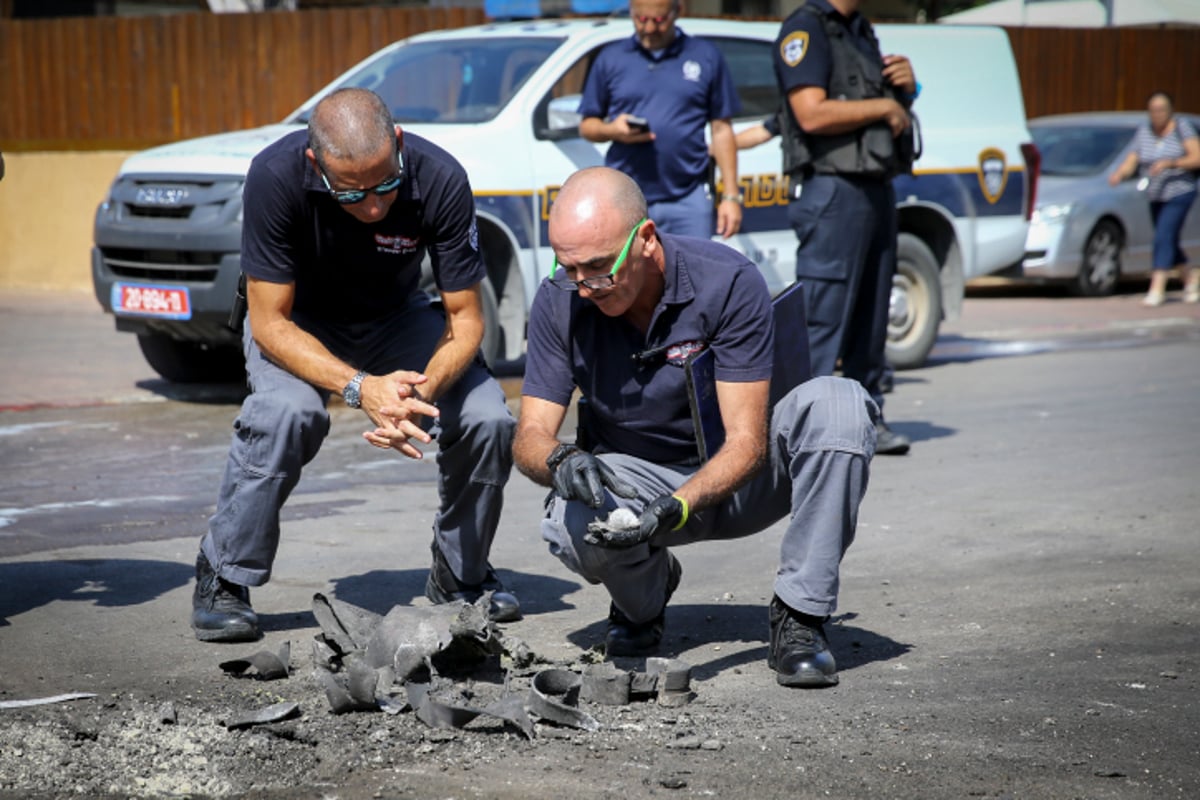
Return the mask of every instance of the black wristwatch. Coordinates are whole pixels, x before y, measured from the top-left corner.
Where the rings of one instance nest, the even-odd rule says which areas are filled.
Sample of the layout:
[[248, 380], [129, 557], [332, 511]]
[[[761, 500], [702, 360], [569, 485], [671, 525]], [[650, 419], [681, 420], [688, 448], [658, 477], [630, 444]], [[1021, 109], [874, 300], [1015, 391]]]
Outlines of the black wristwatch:
[[554, 473], [564, 460], [572, 454], [579, 451], [579, 448], [572, 444], [560, 443], [551, 453], [546, 460], [546, 464], [552, 474]]
[[368, 374], [366, 371], [359, 371], [343, 389], [342, 394], [345, 404], [350, 408], [357, 409], [361, 407], [361, 385], [363, 381]]

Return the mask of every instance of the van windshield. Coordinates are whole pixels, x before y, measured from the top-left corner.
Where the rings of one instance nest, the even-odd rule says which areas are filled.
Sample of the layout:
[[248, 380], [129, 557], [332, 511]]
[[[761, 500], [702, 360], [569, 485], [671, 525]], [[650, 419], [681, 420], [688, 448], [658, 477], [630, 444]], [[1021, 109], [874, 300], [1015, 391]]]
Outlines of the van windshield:
[[[502, 38], [470, 38], [412, 43], [386, 50], [349, 75], [334, 88], [368, 88], [384, 98], [397, 122], [456, 124], [480, 123], [492, 119], [511, 99], [524, 82], [563, 42], [562, 38], [538, 37], [506, 37]], [[286, 121], [303, 124], [307, 122], [316, 97]]]
[[1031, 125], [1030, 131], [1041, 155], [1041, 173], [1045, 175], [1080, 176], [1094, 174], [1105, 170], [1130, 142], [1135, 131], [1135, 127], [1088, 125], [1071, 126], [1047, 125], [1043, 126]]

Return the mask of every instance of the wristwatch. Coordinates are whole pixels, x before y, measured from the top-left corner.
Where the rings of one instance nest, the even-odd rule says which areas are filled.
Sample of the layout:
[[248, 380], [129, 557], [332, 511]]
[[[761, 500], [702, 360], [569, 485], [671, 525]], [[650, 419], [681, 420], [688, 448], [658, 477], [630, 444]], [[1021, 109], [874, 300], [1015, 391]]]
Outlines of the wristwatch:
[[744, 194], [740, 192], [736, 194], [729, 194], [727, 193], [722, 195], [722, 201], [732, 201], [738, 203], [740, 206], [744, 201]]
[[368, 373], [365, 371], [359, 371], [342, 390], [342, 394], [345, 404], [350, 408], [357, 409], [361, 407], [361, 385]]

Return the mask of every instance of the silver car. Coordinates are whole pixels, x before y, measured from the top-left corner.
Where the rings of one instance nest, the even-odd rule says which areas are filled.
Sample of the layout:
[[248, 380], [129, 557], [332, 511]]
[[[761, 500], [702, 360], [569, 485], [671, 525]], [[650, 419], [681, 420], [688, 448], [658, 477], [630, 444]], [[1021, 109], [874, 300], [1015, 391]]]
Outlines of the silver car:
[[[1136, 128], [1147, 119], [1145, 111], [1064, 114], [1031, 119], [1028, 124], [1041, 156], [1041, 174], [1022, 267], [1023, 276], [1043, 280], [1066, 281], [1076, 294], [1087, 296], [1111, 295], [1122, 278], [1145, 277], [1150, 272], [1154, 231], [1143, 181], [1131, 180], [1111, 188], [1107, 177], [1130, 150]], [[1200, 202], [1190, 209], [1179, 242], [1191, 264], [1200, 264]], [[1188, 119], [1200, 130], [1200, 119], [1189, 115]]]

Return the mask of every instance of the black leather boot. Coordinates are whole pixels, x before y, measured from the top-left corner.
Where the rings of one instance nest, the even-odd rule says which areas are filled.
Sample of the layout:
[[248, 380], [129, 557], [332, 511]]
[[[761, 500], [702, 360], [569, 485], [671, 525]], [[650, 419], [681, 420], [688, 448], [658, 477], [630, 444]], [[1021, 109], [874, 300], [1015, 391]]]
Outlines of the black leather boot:
[[196, 636], [200, 641], [231, 642], [253, 641], [260, 638], [258, 619], [250, 604], [248, 587], [225, 581], [216, 574], [204, 554], [199, 553], [196, 563], [196, 574], [197, 580], [193, 596], [192, 626]]

